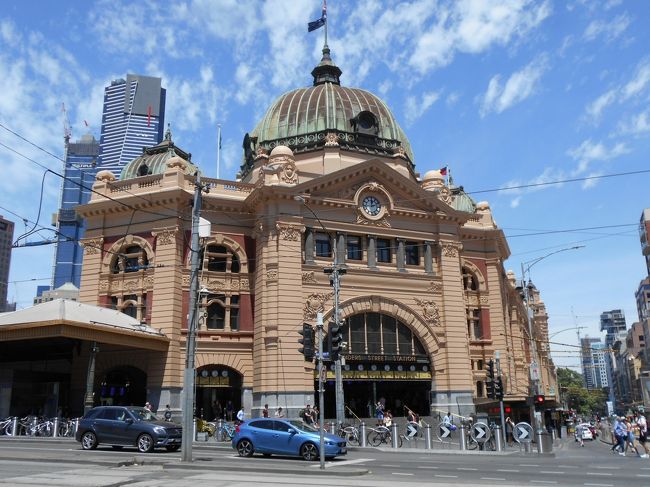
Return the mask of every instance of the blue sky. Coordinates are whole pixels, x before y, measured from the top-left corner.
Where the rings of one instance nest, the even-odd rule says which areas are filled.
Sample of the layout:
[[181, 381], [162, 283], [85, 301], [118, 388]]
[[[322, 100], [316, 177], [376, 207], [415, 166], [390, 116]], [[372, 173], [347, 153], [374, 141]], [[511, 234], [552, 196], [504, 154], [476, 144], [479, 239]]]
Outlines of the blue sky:
[[[371, 90], [387, 101], [411, 141], [419, 173], [449, 165], [455, 181], [478, 200], [489, 200], [496, 219], [509, 238], [512, 255], [505, 266], [520, 275], [521, 264], [576, 244], [585, 248], [554, 254], [531, 268], [531, 276], [548, 307], [551, 333], [578, 325], [591, 336], [597, 336], [600, 312], [622, 307], [630, 325], [636, 318], [634, 291], [646, 273], [636, 226], [644, 207], [648, 207], [648, 173], [513, 190], [485, 191], [527, 184], [648, 170], [650, 147], [650, 2], [610, 0], [343, 1], [329, 0], [329, 42], [333, 58], [343, 71], [342, 84]], [[56, 155], [63, 156], [62, 102], [67, 108], [75, 140], [89, 130], [99, 139], [103, 89], [111, 80], [132, 73], [160, 76], [167, 91], [166, 121], [171, 123], [175, 142], [190, 153], [208, 177], [216, 177], [216, 126], [223, 125], [222, 177], [233, 179], [239, 167], [243, 134], [252, 130], [272, 101], [285, 91], [311, 83], [310, 71], [320, 59], [323, 30], [308, 34], [306, 24], [320, 16], [319, 0], [270, 1], [187, 0], [183, 2], [69, 1], [46, 2], [26, 0], [3, 2], [0, 25], [0, 123]], [[16, 236], [24, 231], [23, 217], [33, 222], [39, 217], [38, 197], [43, 170], [14, 151], [60, 172], [61, 162], [0, 127], [0, 158], [4, 174], [0, 181], [0, 213], [16, 222]], [[53, 246], [14, 249], [8, 297], [22, 307], [30, 306], [37, 285], [50, 283]], [[57, 206], [61, 180], [48, 174], [39, 222], [47, 227]], [[576, 344], [575, 331], [558, 334], [553, 340]], [[558, 365], [577, 365], [577, 358], [556, 355]], [[33, 240], [51, 237], [45, 230]]]

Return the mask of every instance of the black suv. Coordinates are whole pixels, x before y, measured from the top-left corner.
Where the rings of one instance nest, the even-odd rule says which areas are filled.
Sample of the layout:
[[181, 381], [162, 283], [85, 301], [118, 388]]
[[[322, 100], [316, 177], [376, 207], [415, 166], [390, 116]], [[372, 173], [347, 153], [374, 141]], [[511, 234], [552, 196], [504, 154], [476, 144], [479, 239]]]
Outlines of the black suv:
[[176, 451], [181, 447], [182, 428], [176, 424], [160, 420], [155, 414], [142, 407], [112, 406], [99, 406], [88, 411], [80, 421], [75, 436], [76, 441], [80, 441], [83, 449], [88, 450], [96, 448], [100, 444], [108, 444], [117, 449], [126, 446], [136, 446], [139, 451], [145, 453], [150, 452], [157, 447], [164, 447], [169, 451]]

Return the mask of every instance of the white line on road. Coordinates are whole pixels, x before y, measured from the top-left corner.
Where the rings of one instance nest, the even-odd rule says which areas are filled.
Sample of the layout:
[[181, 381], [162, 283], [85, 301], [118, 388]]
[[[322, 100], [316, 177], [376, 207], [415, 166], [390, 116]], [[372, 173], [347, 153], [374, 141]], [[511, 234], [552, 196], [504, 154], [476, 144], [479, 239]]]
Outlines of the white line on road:
[[516, 473], [520, 472], [520, 470], [510, 469], [498, 469], [495, 471], [502, 472], [511, 472]]
[[[338, 461], [335, 463], [326, 462], [325, 467], [325, 468], [336, 467], [346, 465], [356, 464], [365, 462], [374, 461], [374, 459], [366, 458], [362, 458], [360, 459], [348, 460], [342, 461]], [[311, 468], [319, 468], [319, 464], [314, 464], [316, 465], [311, 465]]]
[[552, 484], [557, 484], [557, 481], [553, 481], [535, 480], [530, 480], [531, 483], [535, 483]]
[[586, 475], [603, 476], [611, 476], [613, 475], [612, 473], [602, 472], [604, 473], [596, 472], [586, 472]]
[[650, 477], [650, 475], [644, 474], [638, 474], [635, 476], [640, 477], [646, 477], [644, 478]]
[[416, 468], [425, 469], [437, 469], [440, 467], [434, 466], [419, 466]]
[[436, 474], [433, 476], [440, 478], [458, 478], [458, 476], [450, 475], [446, 475]]
[[564, 472], [562, 471], [540, 471], [541, 474], [564, 474]]
[[609, 466], [595, 466], [596, 469], [606, 469], [619, 470], [620, 468], [621, 467]]
[[520, 464], [521, 467], [539, 467], [539, 465], [537, 464]]
[[387, 464], [386, 465], [382, 465], [382, 467], [392, 467], [397, 468], [401, 467], [401, 465]]
[[575, 466], [561, 465], [557, 465], [558, 468], [567, 468], [569, 469], [578, 468]]
[[456, 469], [462, 471], [476, 471], [479, 469], [475, 468], [468, 468], [470, 467], [464, 468], [465, 467], [460, 467]]
[[485, 477], [481, 477], [481, 480], [491, 480], [500, 481], [504, 481], [507, 479], [503, 478], [497, 478]]
[[613, 487], [613, 484], [609, 484], [591, 483], [584, 483], [585, 486], [600, 487]]
[[408, 476], [412, 476], [415, 474], [411, 473], [405, 473], [393, 472], [390, 474], [395, 475]]

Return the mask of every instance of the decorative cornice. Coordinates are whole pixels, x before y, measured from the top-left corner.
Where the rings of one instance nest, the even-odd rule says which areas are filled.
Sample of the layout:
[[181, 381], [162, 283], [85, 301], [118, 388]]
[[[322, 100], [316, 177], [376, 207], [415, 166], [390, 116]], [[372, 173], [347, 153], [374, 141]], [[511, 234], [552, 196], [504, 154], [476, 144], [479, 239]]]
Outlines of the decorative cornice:
[[440, 326], [440, 313], [438, 307], [433, 300], [423, 300], [415, 298], [416, 303], [420, 306], [422, 310], [422, 314], [424, 318], [427, 323], [433, 326]]
[[427, 292], [437, 294], [441, 294], [443, 290], [443, 286], [442, 282], [435, 281], [431, 281], [427, 289]]
[[151, 232], [153, 236], [156, 237], [156, 241], [157, 245], [167, 245], [174, 244], [178, 230], [178, 228], [171, 229], [165, 229], [158, 231]]
[[441, 251], [443, 256], [448, 257], [458, 257], [459, 252], [462, 248], [462, 244], [455, 242], [441, 242]]
[[276, 229], [278, 230], [279, 236], [281, 240], [294, 241], [299, 241], [302, 228], [294, 225], [282, 224], [276, 224]]

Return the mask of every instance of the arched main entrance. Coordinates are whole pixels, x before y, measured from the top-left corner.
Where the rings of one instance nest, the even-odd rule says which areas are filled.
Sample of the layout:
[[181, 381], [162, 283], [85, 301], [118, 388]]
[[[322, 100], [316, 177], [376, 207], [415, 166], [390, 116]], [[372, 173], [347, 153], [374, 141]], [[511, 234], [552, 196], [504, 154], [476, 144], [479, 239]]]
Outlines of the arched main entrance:
[[99, 405], [127, 405], [144, 406], [146, 399], [146, 387], [147, 377], [146, 373], [136, 367], [128, 366], [121, 366], [112, 369], [107, 372], [101, 380], [99, 386]]
[[[428, 415], [430, 410], [431, 374], [431, 366], [428, 353], [415, 332], [400, 320], [385, 313], [373, 312], [364, 312], [349, 316], [342, 327], [344, 340], [347, 344], [347, 349], [343, 355], [345, 363], [342, 367], [343, 387], [346, 406], [360, 417], [368, 417], [374, 415], [374, 406], [379, 400], [396, 416], [404, 416], [406, 406], [421, 415]], [[329, 364], [327, 376], [325, 410], [326, 415], [335, 415], [334, 374], [334, 364]], [[346, 408], [346, 416], [351, 413]]]
[[222, 419], [232, 420], [234, 416], [241, 406], [242, 382], [242, 375], [234, 369], [221, 365], [207, 365], [197, 369], [196, 386], [196, 416], [207, 420]]

